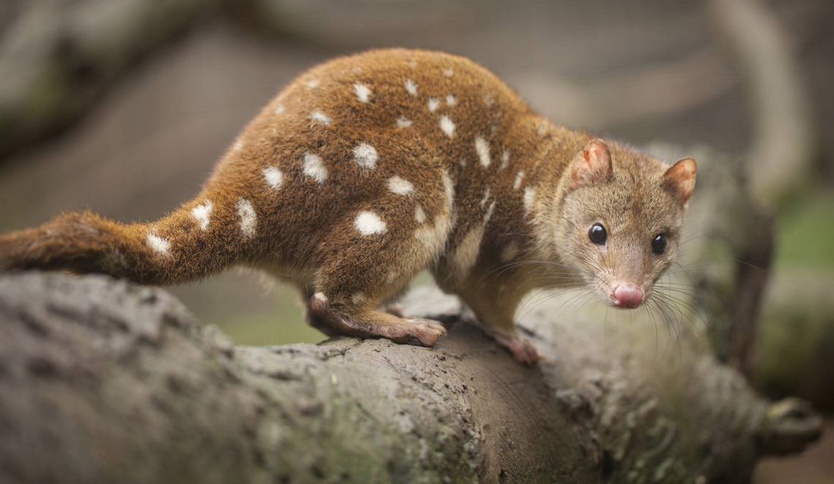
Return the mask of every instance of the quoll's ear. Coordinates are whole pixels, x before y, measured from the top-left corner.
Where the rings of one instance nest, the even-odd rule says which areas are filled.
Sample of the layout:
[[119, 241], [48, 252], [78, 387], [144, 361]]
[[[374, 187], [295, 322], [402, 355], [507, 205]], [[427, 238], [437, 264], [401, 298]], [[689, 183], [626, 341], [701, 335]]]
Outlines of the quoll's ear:
[[696, 176], [696, 161], [692, 158], [683, 158], [670, 167], [663, 175], [665, 187], [678, 197], [684, 205], [688, 201], [691, 196], [695, 186]]
[[612, 174], [612, 166], [610, 150], [605, 142], [600, 139], [593, 139], [587, 143], [583, 149], [577, 154], [573, 161], [571, 175], [572, 183], [571, 188], [576, 188], [581, 186], [602, 183], [608, 180]]

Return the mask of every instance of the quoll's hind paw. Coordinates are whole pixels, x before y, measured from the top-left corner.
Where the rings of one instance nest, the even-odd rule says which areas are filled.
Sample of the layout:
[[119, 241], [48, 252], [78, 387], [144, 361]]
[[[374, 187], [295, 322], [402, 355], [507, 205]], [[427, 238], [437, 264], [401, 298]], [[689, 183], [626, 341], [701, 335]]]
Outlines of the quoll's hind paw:
[[417, 318], [413, 318], [404, 320], [409, 325], [405, 326], [412, 332], [412, 337], [418, 341], [420, 345], [430, 347], [434, 345], [439, 338], [446, 335], [446, 328], [440, 323], [433, 320]]
[[441, 323], [432, 320], [419, 318], [412, 318], [408, 319], [402, 319], [397, 323], [380, 325], [373, 329], [376, 336], [386, 338], [398, 343], [415, 344], [428, 347], [432, 347], [438, 339], [446, 334], [446, 330]]
[[497, 343], [509, 350], [515, 360], [521, 364], [532, 365], [542, 360], [536, 349], [528, 339], [519, 336], [511, 337], [500, 335], [494, 335], [494, 338]]
[[335, 311], [330, 305], [327, 298], [318, 294], [310, 298], [308, 309], [308, 321], [324, 328], [326, 332], [362, 338], [384, 338], [399, 343], [416, 344], [429, 347], [433, 346], [438, 338], [446, 334], [446, 330], [441, 323], [432, 320], [419, 318], [403, 319], [381, 311], [367, 311], [349, 315], [339, 311]]

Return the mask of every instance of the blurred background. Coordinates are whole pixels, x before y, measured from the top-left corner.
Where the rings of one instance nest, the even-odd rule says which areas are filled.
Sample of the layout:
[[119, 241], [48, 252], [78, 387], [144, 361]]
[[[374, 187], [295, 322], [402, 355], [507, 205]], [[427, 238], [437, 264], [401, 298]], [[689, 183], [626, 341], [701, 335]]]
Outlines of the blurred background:
[[[800, 395], [827, 413], [834, 410], [834, 146], [834, 3], [830, 0], [608, 0], [513, 1], [365, 0], [0, 0], [0, 231], [40, 224], [62, 211], [88, 209], [122, 221], [155, 219], [195, 194], [213, 166], [244, 125], [283, 86], [306, 69], [330, 57], [372, 48], [398, 46], [441, 50], [470, 57], [496, 73], [553, 122], [640, 144], [661, 141], [685, 146], [704, 145], [747, 159], [751, 189], [777, 218], [776, 251], [760, 325], [753, 382], [769, 396]], [[321, 341], [323, 335], [303, 325], [296, 295], [257, 274], [233, 271], [202, 283], [173, 289], [200, 321], [221, 326], [237, 343], [258, 345]], [[834, 426], [829, 422], [827, 439], [801, 457], [763, 462], [757, 473], [756, 483], [834, 483]]]

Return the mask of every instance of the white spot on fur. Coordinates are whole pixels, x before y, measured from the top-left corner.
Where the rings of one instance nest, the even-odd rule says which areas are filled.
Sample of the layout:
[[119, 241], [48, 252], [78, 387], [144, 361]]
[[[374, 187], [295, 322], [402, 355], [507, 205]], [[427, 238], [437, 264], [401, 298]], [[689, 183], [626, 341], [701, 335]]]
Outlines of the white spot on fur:
[[160, 255], [165, 256], [169, 256], [170, 243], [167, 239], [163, 238], [149, 232], [146, 236], [146, 241], [153, 251]]
[[491, 107], [494, 103], [494, 100], [490, 93], [486, 93], [483, 98], [484, 102], [487, 107]]
[[245, 238], [251, 238], [255, 236], [257, 224], [257, 216], [253, 206], [249, 201], [241, 197], [236, 203], [237, 213], [241, 230]]
[[446, 96], [446, 102], [448, 106], [455, 106], [457, 102], [456, 97], [450, 94]]
[[455, 275], [458, 280], [464, 280], [471, 269], [475, 264], [479, 255], [481, 242], [484, 234], [484, 226], [481, 225], [471, 230], [464, 238], [456, 249], [451, 258], [451, 264]]
[[204, 231], [208, 229], [210, 222], [210, 217], [213, 210], [212, 202], [207, 201], [206, 202], [193, 208], [191, 211], [192, 216], [196, 219], [201, 230]]
[[241, 139], [237, 139], [234, 143], [232, 147], [233, 151], [237, 152], [241, 151], [244, 145], [243, 141]]
[[501, 170], [505, 169], [508, 165], [510, 157], [510, 153], [508, 149], [506, 149], [502, 152], [501, 161], [501, 165], [499, 166], [499, 170]]
[[480, 207], [484, 207], [490, 197], [490, 189], [491, 188], [487, 187], [482, 198], [480, 202]]
[[527, 187], [525, 189], [523, 202], [524, 204], [525, 213], [530, 213], [532, 209], [536, 193], [536, 189], [533, 187]]
[[444, 186], [444, 190], [449, 208], [451, 210], [454, 204], [454, 193], [455, 189], [454, 184], [452, 180], [445, 170], [442, 175], [442, 178]]
[[411, 126], [412, 125], [412, 121], [404, 117], [400, 117], [397, 121], [397, 126], [400, 128], [406, 128]]
[[360, 292], [356, 292], [358, 293], [355, 293], [351, 296], [351, 300], [353, 304], [359, 304], [367, 300], [367, 298], [364, 293]]
[[475, 148], [481, 164], [485, 169], [489, 166], [491, 162], [490, 153], [490, 148], [488, 142], [482, 137], [479, 136], [475, 138]]
[[285, 106], [282, 104], [278, 104], [273, 110], [274, 114], [280, 115], [281, 114], [285, 112]]
[[262, 172], [267, 184], [272, 188], [277, 190], [281, 187], [283, 180], [283, 172], [279, 169], [275, 167], [270, 166], [263, 169]]
[[517, 241], [513, 240], [508, 245], [504, 247], [500, 256], [502, 262], [509, 262], [515, 259], [520, 249], [519, 248]]
[[410, 95], [412, 96], [416, 96], [418, 87], [416, 83], [411, 79], [407, 79], [405, 82], [405, 88]]
[[428, 109], [430, 112], [434, 112], [439, 106], [441, 101], [437, 98], [429, 98], [428, 101]]
[[387, 230], [387, 225], [379, 216], [372, 212], [368, 211], [360, 211], [354, 221], [355, 228], [364, 236], [368, 236], [385, 233]]
[[325, 296], [323, 292], [317, 292], [312, 296], [316, 299], [324, 303], [326, 303], [328, 300], [326, 296]]
[[466, 165], [466, 160], [465, 158], [461, 158], [459, 161], [459, 165], [462, 167], [465, 167]]
[[547, 130], [547, 123], [543, 121], [538, 125], [537, 129], [537, 133], [539, 136], [543, 136], [546, 134]]
[[320, 83], [319, 79], [315, 78], [311, 78], [306, 81], [306, 85], [307, 87], [312, 89], [317, 87], [321, 84]]
[[446, 77], [452, 77], [454, 74], [454, 70], [450, 68], [443, 69], [443, 75]]
[[366, 86], [359, 83], [353, 85], [357, 97], [361, 102], [366, 103], [369, 101], [372, 93], [370, 89]]
[[418, 205], [415, 209], [415, 219], [419, 224], [423, 224], [426, 220], [426, 216], [425, 212], [422, 207], [423, 206]]
[[486, 225], [490, 220], [494, 212], [495, 206], [496, 208], [497, 201], [493, 201], [487, 210], [486, 215], [485, 215], [483, 224]]
[[310, 117], [312, 120], [320, 122], [326, 125], [330, 124], [332, 120], [329, 116], [320, 111], [316, 110], [311, 113]]
[[387, 284], [391, 284], [395, 281], [399, 274], [395, 271], [390, 271], [387, 275], [386, 282], [387, 280]]
[[450, 138], [454, 136], [455, 128], [455, 124], [448, 116], [444, 115], [440, 117], [439, 123], [441, 130]]
[[305, 175], [312, 178], [319, 183], [324, 183], [328, 175], [327, 169], [324, 167], [322, 159], [317, 155], [309, 153], [305, 153], [303, 160], [303, 170]]
[[513, 187], [514, 190], [518, 190], [522, 184], [525, 173], [523, 170], [519, 170], [514, 180]]
[[379, 157], [376, 149], [368, 143], [361, 143], [353, 149], [354, 161], [361, 167], [367, 169], [376, 169], [377, 163]]
[[415, 230], [414, 235], [415, 239], [421, 244], [420, 248], [424, 251], [423, 255], [427, 258], [438, 258], [446, 244], [446, 240], [452, 227], [451, 217], [449, 213], [445, 213], [435, 217], [433, 225], [424, 225]]
[[422, 225], [414, 231], [414, 236], [421, 243], [418, 248], [421, 252], [420, 254], [426, 261], [437, 260], [442, 254], [446, 244], [448, 236], [454, 224], [455, 215], [453, 211], [454, 195], [454, 183], [447, 173], [444, 169], [442, 176], [447, 203], [444, 211], [438, 214], [433, 217], [433, 224], [423, 224], [426, 220], [426, 214], [419, 205], [415, 210], [415, 219]]
[[387, 182], [388, 189], [395, 194], [404, 196], [409, 194], [414, 191], [414, 187], [412, 183], [398, 176], [394, 176], [389, 178]]

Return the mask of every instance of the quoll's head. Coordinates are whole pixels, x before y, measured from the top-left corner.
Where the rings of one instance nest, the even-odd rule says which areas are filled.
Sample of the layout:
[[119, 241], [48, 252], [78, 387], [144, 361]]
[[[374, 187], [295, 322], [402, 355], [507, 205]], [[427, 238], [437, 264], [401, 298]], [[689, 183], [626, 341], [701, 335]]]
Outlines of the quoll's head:
[[687, 205], [695, 186], [696, 162], [691, 158], [684, 158], [670, 166], [646, 155], [615, 144], [596, 139], [589, 142], [572, 160], [567, 175], [563, 179], [558, 213], [552, 215], [556, 250], [559, 260], [581, 275], [586, 284], [612, 305], [619, 308], [637, 308], [648, 298], [655, 283], [677, 258]]

